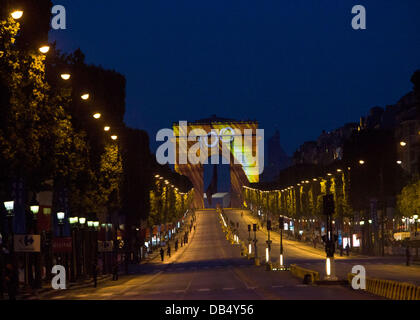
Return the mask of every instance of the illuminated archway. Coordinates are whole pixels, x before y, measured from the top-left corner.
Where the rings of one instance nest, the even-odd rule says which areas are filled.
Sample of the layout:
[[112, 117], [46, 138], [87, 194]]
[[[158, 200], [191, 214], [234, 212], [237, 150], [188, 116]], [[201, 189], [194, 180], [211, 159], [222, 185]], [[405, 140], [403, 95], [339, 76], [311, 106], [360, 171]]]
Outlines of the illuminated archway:
[[198, 143], [199, 139], [192, 141], [188, 141], [188, 137], [192, 130], [200, 129], [208, 135], [208, 139], [204, 138], [200, 143], [205, 143], [208, 147], [208, 158], [212, 158], [213, 155], [219, 155], [223, 153], [221, 139], [228, 142], [229, 136], [234, 134], [230, 131], [241, 132], [243, 136], [246, 132], [251, 133], [247, 136], [252, 142], [250, 145], [244, 144], [245, 138], [239, 139], [237, 135], [229, 144], [230, 167], [231, 203], [232, 207], [242, 207], [242, 187], [259, 181], [259, 169], [258, 162], [251, 161], [257, 154], [257, 136], [258, 122], [254, 121], [238, 121], [230, 119], [224, 119], [213, 116], [212, 118], [189, 122], [185, 127], [176, 122], [173, 126], [175, 138], [175, 148], [176, 152], [175, 166], [175, 170], [179, 173], [188, 177], [191, 181], [195, 189], [194, 196], [194, 204], [196, 208], [204, 208], [204, 174], [204, 169], [202, 164], [181, 163], [180, 159], [188, 159], [188, 152], [192, 147]]

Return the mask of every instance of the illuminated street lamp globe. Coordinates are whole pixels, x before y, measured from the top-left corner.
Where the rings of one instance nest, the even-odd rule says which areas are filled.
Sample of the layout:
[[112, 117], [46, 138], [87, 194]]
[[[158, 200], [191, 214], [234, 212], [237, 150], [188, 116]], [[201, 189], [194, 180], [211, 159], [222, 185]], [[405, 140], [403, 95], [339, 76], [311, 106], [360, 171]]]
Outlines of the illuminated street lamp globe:
[[62, 79], [67, 81], [68, 80], [71, 78], [71, 75], [67, 73], [64, 73], [60, 75]]
[[15, 10], [17, 11], [13, 11], [11, 14], [12, 18], [16, 20], [20, 19], [21, 18], [22, 18], [24, 12], [21, 10]]
[[105, 132], [109, 132], [111, 128], [109, 126], [105, 126], [104, 129]]
[[63, 212], [57, 212], [57, 218], [60, 224], [62, 224], [65, 217], [65, 213]]
[[100, 119], [101, 118], [101, 114], [100, 113], [96, 113], [92, 116], [96, 119]]
[[111, 139], [115, 141], [118, 139], [118, 136], [114, 135], [110, 137], [112, 138]]
[[41, 47], [40, 46], [39, 51], [44, 54], [45, 54], [49, 52], [50, 48], [50, 47], [46, 45]]
[[39, 208], [39, 205], [33, 205], [29, 207], [31, 208], [30, 209], [34, 216], [36, 216], [38, 214], [40, 206]]
[[82, 226], [83, 225], [86, 223], [86, 218], [82, 217], [79, 218], [79, 222]]
[[81, 95], [81, 99], [86, 100], [88, 100], [90, 96], [89, 93], [85, 93]]
[[400, 144], [403, 148], [404, 147], [408, 144], [404, 141], [401, 141]]

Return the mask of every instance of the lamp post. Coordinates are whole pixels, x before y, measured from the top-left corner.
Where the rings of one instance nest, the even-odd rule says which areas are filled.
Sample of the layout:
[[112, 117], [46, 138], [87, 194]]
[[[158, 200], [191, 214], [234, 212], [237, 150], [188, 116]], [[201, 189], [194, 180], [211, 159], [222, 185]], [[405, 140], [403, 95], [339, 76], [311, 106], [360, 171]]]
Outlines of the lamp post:
[[71, 278], [73, 282], [75, 282], [78, 274], [76, 270], [77, 270], [77, 261], [76, 238], [78, 219], [78, 217], [70, 217], [69, 220], [70, 225], [71, 229], [72, 239], [72, 253], [71, 266], [72, 264], [71, 271]]
[[64, 223], [65, 213], [63, 212], [57, 212], [57, 217], [59, 228], [59, 237], [61, 238], [63, 237], [63, 233]]
[[13, 227], [14, 207], [14, 201], [8, 201], [4, 202], [4, 204], [5, 207], [7, 212], [8, 228], [8, 232], [9, 250], [10, 252], [14, 252], [14, 232]]
[[283, 236], [284, 222], [284, 218], [280, 216], [279, 219], [280, 238], [280, 268], [282, 268], [284, 267], [283, 250]]
[[251, 241], [252, 241], [251, 236], [251, 225], [248, 225], [248, 230], [249, 234], [248, 241], [248, 255], [250, 256], [252, 254], [252, 250]]
[[85, 251], [86, 253], [85, 246], [85, 238], [84, 234], [85, 230], [86, 218], [84, 217], [80, 217], [79, 220], [80, 229], [81, 241], [81, 274], [82, 276], [85, 275], [86, 271], [86, 264]]
[[[40, 288], [41, 286], [41, 280], [40, 271], [41, 267], [40, 262], [40, 253], [34, 253], [33, 257], [34, 257], [33, 263], [34, 263], [35, 268], [35, 272], [34, 287], [36, 288]], [[33, 205], [30, 206], [30, 210], [32, 214], [33, 233], [36, 234], [38, 233], [37, 226], [37, 216], [39, 212], [39, 205], [34, 200]]]
[[[271, 245], [272, 241], [270, 239], [271, 224], [271, 220], [268, 220], [267, 218], [267, 226], [266, 224], [267, 230], [267, 239], [266, 244], [267, 242], [266, 255], [266, 261], [268, 268], [271, 263], [270, 259], [271, 249]], [[267, 214], [268, 216], [268, 213]]]
[[254, 238], [254, 249], [255, 255], [254, 253], [255, 263], [258, 264], [258, 256], [257, 245], [257, 241], [258, 241], [256, 236], [257, 226], [256, 224], [253, 224]]

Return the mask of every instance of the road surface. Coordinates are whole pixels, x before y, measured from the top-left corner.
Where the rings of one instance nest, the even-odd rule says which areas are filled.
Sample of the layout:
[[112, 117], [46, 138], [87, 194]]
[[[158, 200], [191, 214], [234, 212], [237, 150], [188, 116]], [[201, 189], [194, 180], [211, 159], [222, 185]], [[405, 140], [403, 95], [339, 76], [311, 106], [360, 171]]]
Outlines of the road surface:
[[41, 298], [43, 299], [62, 300], [76, 299], [85, 300], [145, 300], [149, 299], [164, 300], [225, 300], [238, 299], [242, 300], [279, 299], [378, 299], [374, 296], [363, 292], [354, 291], [349, 288], [340, 286], [321, 286], [303, 285], [301, 280], [293, 277], [289, 272], [266, 272], [263, 267], [255, 267], [250, 260], [240, 256], [240, 250], [238, 246], [231, 245], [226, 239], [221, 227], [218, 214], [214, 211], [197, 211], [197, 230], [191, 234], [190, 242], [168, 261], [147, 265], [141, 265], [131, 270], [134, 274], [120, 277], [117, 282], [109, 281], [101, 284], [96, 288], [91, 288], [57, 291]]

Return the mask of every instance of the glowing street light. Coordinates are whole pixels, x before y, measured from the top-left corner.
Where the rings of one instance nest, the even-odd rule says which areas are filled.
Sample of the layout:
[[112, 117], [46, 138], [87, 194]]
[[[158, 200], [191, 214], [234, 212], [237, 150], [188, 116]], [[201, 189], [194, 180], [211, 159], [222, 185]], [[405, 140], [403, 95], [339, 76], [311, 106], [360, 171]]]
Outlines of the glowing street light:
[[363, 160], [359, 160], [359, 164], [362, 165], [366, 164], [365, 163], [365, 161]]
[[96, 119], [100, 119], [102, 115], [100, 113], [96, 113], [92, 116]]
[[30, 206], [30, 210], [33, 214], [35, 216], [38, 214], [40, 206], [39, 208], [39, 205], [32, 205], [34, 206]]
[[82, 226], [83, 225], [86, 223], [86, 218], [82, 217], [79, 218], [79, 222]]
[[90, 96], [89, 93], [85, 93], [81, 95], [81, 99], [86, 100], [88, 100]]
[[13, 11], [11, 14], [12, 18], [16, 20], [20, 19], [23, 15], [23, 11], [19, 10], [15, 10], [17, 11]]
[[404, 147], [408, 144], [404, 141], [401, 141], [400, 144], [403, 148]]
[[61, 73], [61, 78], [64, 80], [69, 80], [71, 77], [71, 75], [66, 73], [62, 74]]
[[111, 128], [109, 126], [105, 126], [104, 129], [105, 132], [109, 132]]
[[110, 137], [112, 138], [111, 139], [115, 141], [118, 139], [118, 136], [114, 135]]
[[397, 164], [401, 165], [403, 163], [401, 162], [403, 161], [399, 160], [398, 159]]
[[46, 45], [41, 47], [40, 46], [39, 51], [44, 54], [45, 54], [49, 52], [50, 48], [50, 47]]

